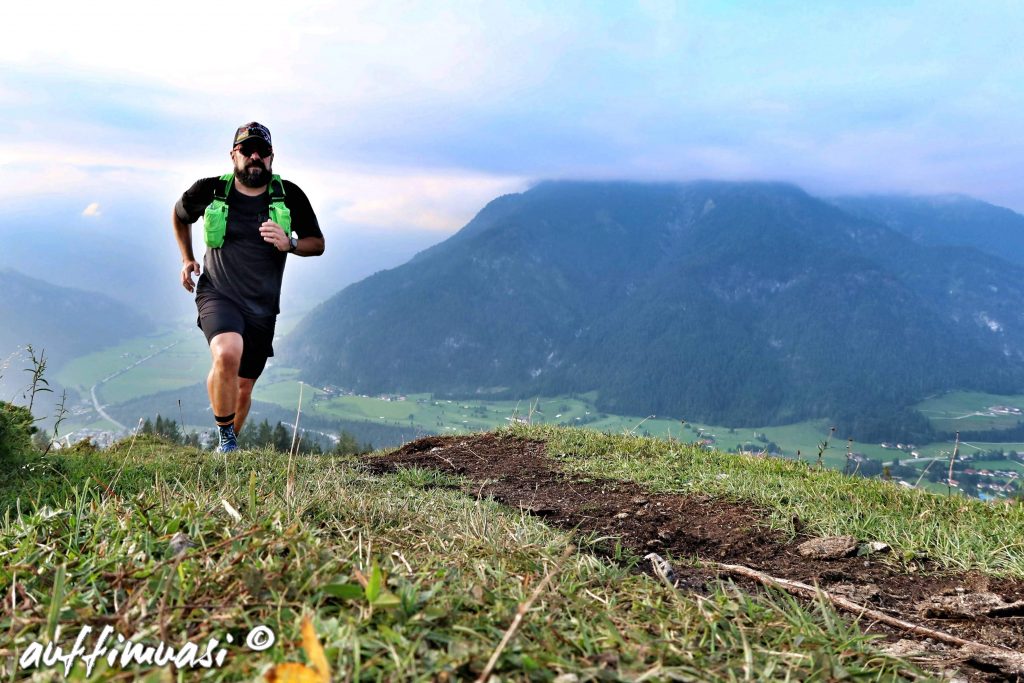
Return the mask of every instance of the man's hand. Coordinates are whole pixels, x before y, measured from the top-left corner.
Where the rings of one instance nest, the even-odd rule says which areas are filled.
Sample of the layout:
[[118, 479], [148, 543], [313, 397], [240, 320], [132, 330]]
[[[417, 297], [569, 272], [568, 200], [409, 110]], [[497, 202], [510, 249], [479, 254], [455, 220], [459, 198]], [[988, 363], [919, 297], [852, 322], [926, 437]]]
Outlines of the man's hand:
[[192, 277], [193, 272], [197, 277], [201, 272], [201, 268], [199, 263], [194, 260], [190, 260], [185, 262], [181, 271], [181, 284], [190, 293], [194, 291], [195, 287]]
[[265, 242], [271, 244], [279, 250], [286, 252], [290, 250], [290, 240], [280, 225], [273, 221], [267, 220], [260, 226], [260, 233]]

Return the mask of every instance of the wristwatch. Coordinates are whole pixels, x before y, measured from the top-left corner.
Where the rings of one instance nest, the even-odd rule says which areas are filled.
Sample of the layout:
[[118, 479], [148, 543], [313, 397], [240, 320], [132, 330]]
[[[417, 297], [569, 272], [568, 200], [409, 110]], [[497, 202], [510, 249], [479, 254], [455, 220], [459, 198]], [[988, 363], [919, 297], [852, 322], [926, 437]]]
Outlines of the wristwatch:
[[298, 239], [292, 235], [289, 239], [290, 244], [289, 253], [293, 253], [297, 251], [298, 245]]

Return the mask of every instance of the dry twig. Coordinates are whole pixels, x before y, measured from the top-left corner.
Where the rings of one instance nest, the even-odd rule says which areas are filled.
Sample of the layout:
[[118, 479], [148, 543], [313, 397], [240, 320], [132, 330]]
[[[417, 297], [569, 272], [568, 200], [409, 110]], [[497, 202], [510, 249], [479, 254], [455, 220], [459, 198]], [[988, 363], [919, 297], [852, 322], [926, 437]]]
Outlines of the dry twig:
[[937, 641], [966, 648], [971, 653], [986, 655], [998, 661], [1009, 670], [1018, 673], [1024, 673], [1024, 654], [1004, 647], [998, 647], [964, 639], [957, 636], [906, 621], [867, 607], [842, 597], [831, 594], [817, 587], [800, 582], [774, 577], [744, 566], [710, 562], [703, 563], [730, 574], [752, 579], [764, 585], [781, 589], [794, 594], [812, 598], [822, 597], [838, 608], [914, 634], [933, 639]]

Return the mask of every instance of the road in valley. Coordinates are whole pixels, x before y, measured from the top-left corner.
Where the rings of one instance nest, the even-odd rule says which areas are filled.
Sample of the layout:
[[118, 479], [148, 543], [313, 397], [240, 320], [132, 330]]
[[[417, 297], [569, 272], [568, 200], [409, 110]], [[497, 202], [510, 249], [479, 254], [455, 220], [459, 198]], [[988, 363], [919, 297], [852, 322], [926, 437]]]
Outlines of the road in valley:
[[127, 366], [116, 371], [92, 385], [90, 389], [90, 394], [94, 409], [102, 418], [113, 424], [121, 431], [129, 431], [129, 428], [116, 420], [104, 410], [104, 406], [100, 404], [97, 394], [97, 389], [105, 383], [135, 368], [158, 355], [167, 351], [181, 342], [177, 340], [159, 349]]

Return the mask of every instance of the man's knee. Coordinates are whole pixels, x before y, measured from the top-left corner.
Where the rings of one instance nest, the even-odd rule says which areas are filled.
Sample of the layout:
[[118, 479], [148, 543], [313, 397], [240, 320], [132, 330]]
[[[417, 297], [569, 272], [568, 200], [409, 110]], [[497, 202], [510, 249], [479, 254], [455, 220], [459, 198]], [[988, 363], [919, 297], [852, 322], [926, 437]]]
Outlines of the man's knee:
[[240, 377], [238, 382], [239, 398], [241, 399], [248, 400], [251, 396], [254, 386], [256, 380], [254, 379]]
[[210, 347], [215, 368], [237, 372], [241, 361], [243, 347], [241, 334], [233, 333], [223, 333], [216, 336], [211, 340]]

